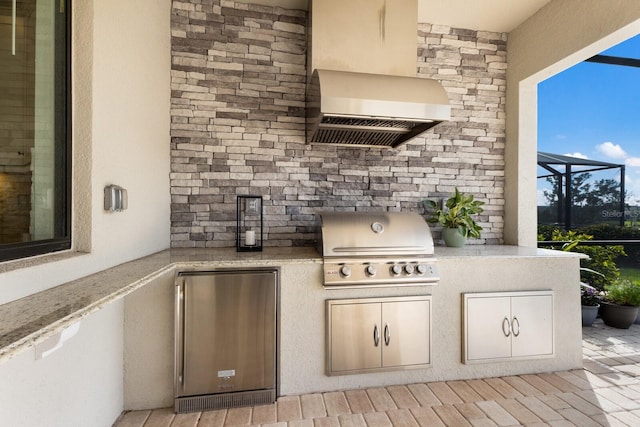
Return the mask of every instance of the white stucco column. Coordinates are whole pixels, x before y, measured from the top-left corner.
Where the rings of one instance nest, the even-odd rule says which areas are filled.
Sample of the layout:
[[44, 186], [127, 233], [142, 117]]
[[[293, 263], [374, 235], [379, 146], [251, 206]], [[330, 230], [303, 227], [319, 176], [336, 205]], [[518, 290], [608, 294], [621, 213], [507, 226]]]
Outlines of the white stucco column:
[[537, 84], [542, 81], [612, 46], [640, 33], [640, 2], [624, 0], [552, 0], [537, 13], [514, 30], [508, 35], [507, 52], [508, 63], [507, 76], [506, 136], [507, 140], [505, 151], [505, 218], [504, 239], [506, 244], [535, 247], [537, 238], [537, 191], [536, 174], [537, 152]]

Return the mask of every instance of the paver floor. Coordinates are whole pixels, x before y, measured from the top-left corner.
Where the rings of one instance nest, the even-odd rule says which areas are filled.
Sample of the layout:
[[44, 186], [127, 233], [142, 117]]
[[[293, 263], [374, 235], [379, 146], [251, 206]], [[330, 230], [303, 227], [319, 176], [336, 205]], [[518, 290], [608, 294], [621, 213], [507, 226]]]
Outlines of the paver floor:
[[579, 370], [478, 380], [438, 382], [286, 397], [271, 405], [202, 412], [190, 414], [174, 414], [172, 408], [124, 412], [113, 427], [218, 427], [235, 425], [274, 427], [447, 426], [634, 426], [640, 426], [640, 325], [633, 325], [629, 330], [606, 327], [599, 318], [593, 326], [583, 328], [584, 368]]

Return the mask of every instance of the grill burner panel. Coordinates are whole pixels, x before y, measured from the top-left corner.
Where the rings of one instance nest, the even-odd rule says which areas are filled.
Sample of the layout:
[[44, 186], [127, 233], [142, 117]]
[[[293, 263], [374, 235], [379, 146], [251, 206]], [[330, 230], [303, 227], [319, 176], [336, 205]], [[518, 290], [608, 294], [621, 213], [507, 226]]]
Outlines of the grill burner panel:
[[381, 258], [357, 260], [353, 259], [324, 261], [324, 286], [356, 287], [367, 286], [410, 286], [418, 284], [434, 284], [440, 279], [435, 257], [426, 258], [409, 258], [405, 259], [389, 258]]
[[428, 225], [420, 215], [406, 213], [334, 212], [320, 214], [322, 225], [322, 250], [324, 258], [324, 287], [400, 286], [433, 285], [439, 281], [439, 274], [435, 257], [432, 237]]

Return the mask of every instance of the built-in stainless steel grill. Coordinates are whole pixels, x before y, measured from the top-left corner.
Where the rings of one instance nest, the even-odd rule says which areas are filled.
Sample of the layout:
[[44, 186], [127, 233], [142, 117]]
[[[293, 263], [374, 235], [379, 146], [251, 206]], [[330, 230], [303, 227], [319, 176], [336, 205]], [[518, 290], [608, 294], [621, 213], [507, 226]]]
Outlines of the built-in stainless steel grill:
[[425, 220], [418, 213], [382, 212], [326, 212], [320, 214], [322, 253], [324, 261], [324, 287], [398, 286], [433, 285], [440, 280], [431, 232]]

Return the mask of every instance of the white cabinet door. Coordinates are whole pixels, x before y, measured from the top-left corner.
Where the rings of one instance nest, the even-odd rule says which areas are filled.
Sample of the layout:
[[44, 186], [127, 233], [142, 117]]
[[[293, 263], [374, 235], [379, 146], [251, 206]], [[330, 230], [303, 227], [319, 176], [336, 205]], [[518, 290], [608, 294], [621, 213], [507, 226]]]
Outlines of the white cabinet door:
[[468, 293], [463, 295], [464, 314], [463, 333], [464, 363], [484, 362], [512, 358], [528, 358], [549, 357], [554, 355], [554, 334], [553, 291], [522, 291], [520, 292]]
[[507, 358], [511, 356], [511, 340], [509, 327], [510, 319], [510, 297], [476, 296], [466, 299], [465, 332], [466, 340], [466, 360], [471, 361], [500, 358]]
[[512, 356], [517, 357], [551, 355], [553, 354], [553, 299], [552, 295], [537, 295], [533, 296], [512, 297], [512, 327], [514, 336], [512, 340]]
[[330, 343], [330, 364], [329, 371], [336, 372], [351, 371], [376, 368], [381, 367], [381, 350], [382, 340], [380, 303], [360, 303], [358, 304], [338, 304], [331, 306]]
[[431, 313], [430, 300], [390, 302], [382, 303], [382, 334], [383, 338], [382, 365], [384, 367], [417, 365], [430, 363], [430, 327]]

